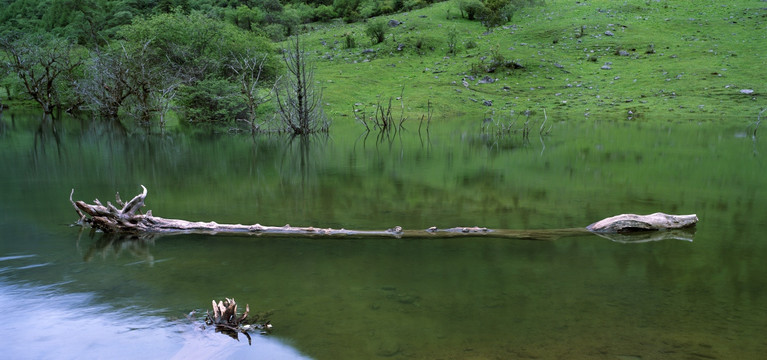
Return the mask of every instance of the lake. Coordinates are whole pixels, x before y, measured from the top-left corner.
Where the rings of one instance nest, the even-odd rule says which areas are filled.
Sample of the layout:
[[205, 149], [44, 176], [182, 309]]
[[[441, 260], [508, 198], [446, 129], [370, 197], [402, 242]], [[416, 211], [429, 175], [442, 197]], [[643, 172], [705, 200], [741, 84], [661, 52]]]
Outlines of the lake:
[[[348, 117], [335, 120], [331, 135], [302, 139], [182, 130], [148, 133], [115, 124], [65, 117], [53, 122], [41, 120], [40, 114], [5, 111], [0, 118], [0, 235], [0, 303], [7, 319], [0, 329], [4, 356], [12, 359], [149, 358], [378, 359], [735, 359], [760, 358], [767, 349], [767, 259], [767, 168], [765, 140], [747, 133], [751, 120], [673, 119], [651, 122], [550, 119], [551, 133], [541, 137], [535, 128], [527, 140], [521, 134], [481, 135], [479, 120], [434, 120], [427, 135], [414, 121], [396, 135], [367, 134]], [[552, 229], [580, 227], [619, 213], [697, 214], [701, 221], [687, 239], [618, 242], [590, 234], [538, 241], [491, 238], [427, 239], [379, 239], [187, 235], [140, 239], [112, 236], [71, 225], [78, 219], [68, 199], [73, 188], [75, 200], [113, 200], [117, 190], [125, 200], [141, 192], [140, 184], [148, 187], [147, 206], [156, 216], [228, 223], [369, 229], [480, 226], [499, 229]], [[200, 326], [211, 301], [227, 297], [249, 304], [252, 312], [271, 312], [273, 333], [236, 340]]]

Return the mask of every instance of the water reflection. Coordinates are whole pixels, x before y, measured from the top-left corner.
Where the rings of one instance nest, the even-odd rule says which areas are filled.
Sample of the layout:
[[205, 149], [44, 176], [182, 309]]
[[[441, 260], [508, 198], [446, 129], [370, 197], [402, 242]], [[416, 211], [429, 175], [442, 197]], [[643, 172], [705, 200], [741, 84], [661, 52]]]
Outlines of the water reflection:
[[40, 156], [45, 154], [49, 145], [54, 147], [59, 158], [62, 156], [62, 148], [60, 131], [61, 131], [59, 122], [55, 121], [53, 115], [49, 114], [42, 114], [39, 124], [34, 134], [33, 151], [33, 157], [36, 161]]
[[[304, 355], [274, 337], [254, 336], [251, 345], [234, 341], [228, 337], [200, 328], [198, 319], [188, 319], [172, 321], [137, 308], [115, 309], [105, 305], [98, 305], [91, 294], [62, 292], [57, 285], [38, 286], [9, 283], [0, 278], [0, 305], [4, 310], [4, 326], [0, 328], [0, 336], [3, 340], [3, 356], [12, 359], [79, 359], [83, 358], [106, 359], [162, 358], [167, 359], [243, 359], [307, 359]], [[10, 260], [8, 256], [0, 261]]]
[[594, 233], [597, 235], [615, 242], [627, 244], [634, 244], [667, 240], [678, 240], [692, 242], [696, 231], [695, 226], [690, 228], [676, 229], [644, 232], [626, 233]]
[[[152, 234], [122, 234], [98, 232], [92, 229], [80, 231], [81, 236], [83, 232], [88, 232], [88, 237], [92, 240], [96, 238], [98, 239], [89, 246], [83, 258], [86, 263], [97, 257], [104, 259], [111, 257], [118, 257], [124, 253], [126, 253], [147, 263], [151, 266], [155, 260], [148, 248], [154, 245], [154, 240], [156, 236]], [[76, 245], [80, 246], [81, 242], [79, 237]]]
[[[44, 357], [58, 348], [81, 355], [93, 347], [94, 357], [119, 357], [144, 342], [161, 357], [204, 355], [210, 351], [234, 351], [230, 357], [301, 357], [297, 351], [318, 358], [615, 358], [632, 356], [678, 358], [756, 358], [763, 353], [767, 295], [764, 230], [767, 225], [764, 181], [767, 165], [763, 143], [733, 136], [734, 131], [715, 124], [557, 124], [540, 148], [535, 140], [507, 151], [472, 138], [475, 132], [445, 123], [433, 126], [427, 147], [413, 131], [378, 147], [358, 141], [360, 127], [335, 131], [332, 137], [303, 143], [278, 137], [254, 138], [211, 134], [123, 132], [113, 124], [59, 118], [60, 146], [49, 130], [45, 152], [33, 152], [39, 116], [15, 119], [6, 111], [0, 149], [1, 180], [0, 205], [1, 305], [15, 312], [0, 334], [16, 357], [25, 358], [23, 344], [40, 340], [29, 356]], [[664, 233], [682, 241], [633, 238], [625, 245], [589, 234], [550, 241], [512, 241], [504, 239], [378, 240], [185, 235], [157, 238], [131, 238], [85, 233], [66, 226], [77, 219], [66, 197], [74, 186], [80, 199], [134, 193], [140, 183], [152, 190], [147, 206], [162, 217], [231, 223], [383, 229], [398, 225], [409, 230], [462, 225], [505, 229], [555, 229], [581, 226], [618, 213], [698, 213], [701, 218], [692, 244], [693, 232]], [[185, 321], [169, 321], [226, 295], [274, 313], [275, 334], [255, 338], [252, 348], [219, 334], [200, 332]], [[19, 298], [29, 298], [45, 318], [34, 317], [35, 327], [14, 307]], [[91, 325], [107, 334], [97, 339], [90, 332], [63, 342], [70, 332]], [[38, 329], [51, 327], [51, 337]], [[138, 324], [126, 331], [125, 323]]]
[[4, 138], [9, 130], [10, 126], [6, 122], [3, 117], [4, 116], [4, 112], [2, 108], [0, 106], [0, 138]]

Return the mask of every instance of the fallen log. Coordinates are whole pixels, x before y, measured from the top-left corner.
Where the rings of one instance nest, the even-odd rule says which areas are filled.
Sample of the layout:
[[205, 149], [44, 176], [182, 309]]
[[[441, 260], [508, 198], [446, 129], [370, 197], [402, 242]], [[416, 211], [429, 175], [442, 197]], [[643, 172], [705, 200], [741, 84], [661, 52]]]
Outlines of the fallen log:
[[677, 229], [689, 227], [695, 225], [698, 219], [695, 214], [689, 215], [670, 215], [660, 212], [647, 215], [623, 214], [607, 218], [586, 227], [589, 231], [601, 233], [613, 233], [660, 230], [667, 229]]
[[[537, 240], [552, 240], [567, 236], [574, 236], [592, 233], [620, 242], [633, 242], [625, 234], [642, 233], [642, 241], [649, 241], [673, 238], [691, 241], [692, 237], [690, 231], [698, 221], [697, 215], [670, 215], [662, 213], [656, 213], [648, 215], [624, 214], [607, 218], [583, 228], [575, 228], [540, 230], [524, 230], [490, 229], [483, 227], [464, 227], [442, 228], [432, 227], [422, 230], [405, 230], [398, 226], [384, 230], [355, 230], [311, 227], [275, 226], [231, 224], [221, 224], [214, 222], [197, 222], [153, 216], [151, 210], [143, 214], [139, 211], [144, 205], [148, 190], [141, 184], [143, 191], [125, 204], [116, 193], [116, 206], [109, 201], [105, 206], [96, 198], [92, 204], [72, 200], [74, 188], [70, 194], [70, 201], [80, 217], [76, 224], [93, 227], [106, 233], [160, 235], [193, 234], [268, 235], [343, 237], [382, 237], [405, 238], [493, 237]], [[667, 230], [682, 230], [674, 232], [664, 232]], [[651, 232], [658, 233], [647, 236]]]

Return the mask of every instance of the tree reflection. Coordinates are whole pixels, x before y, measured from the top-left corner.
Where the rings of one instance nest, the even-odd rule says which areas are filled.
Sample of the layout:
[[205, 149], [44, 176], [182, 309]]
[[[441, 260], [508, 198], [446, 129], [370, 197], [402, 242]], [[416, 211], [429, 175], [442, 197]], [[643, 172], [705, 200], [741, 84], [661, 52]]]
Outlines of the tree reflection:
[[84, 256], [84, 261], [89, 262], [96, 257], [103, 259], [113, 256], [117, 258], [124, 254], [127, 254], [135, 258], [143, 260], [151, 266], [154, 264], [154, 257], [149, 250], [150, 246], [154, 246], [157, 236], [154, 234], [123, 234], [98, 232], [92, 229], [87, 236], [92, 240], [98, 236], [94, 243], [90, 245]]
[[44, 113], [41, 117], [39, 124], [34, 134], [33, 148], [32, 152], [35, 163], [38, 163], [40, 158], [46, 155], [46, 148], [50, 145], [54, 146], [59, 159], [61, 159], [62, 151], [61, 131], [59, 122], [55, 120], [53, 114], [48, 114]]

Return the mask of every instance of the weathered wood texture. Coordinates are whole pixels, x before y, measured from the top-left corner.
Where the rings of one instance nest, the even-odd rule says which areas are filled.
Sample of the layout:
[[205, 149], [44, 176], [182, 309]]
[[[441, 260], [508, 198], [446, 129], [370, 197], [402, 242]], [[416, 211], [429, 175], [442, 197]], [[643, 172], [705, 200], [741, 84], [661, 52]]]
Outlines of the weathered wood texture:
[[[624, 234], [624, 233], [686, 228], [694, 226], [698, 220], [695, 215], [669, 215], [661, 213], [646, 215], [623, 214], [602, 220], [585, 228], [577, 228], [542, 230], [524, 230], [490, 229], [482, 227], [457, 227], [442, 229], [434, 227], [423, 230], [405, 230], [398, 226], [385, 230], [354, 230], [310, 227], [276, 226], [229, 224], [221, 224], [214, 222], [196, 222], [152, 216], [151, 210], [144, 214], [139, 213], [147, 194], [147, 189], [142, 185], [143, 192], [124, 204], [118, 193], [116, 197], [116, 206], [109, 202], [105, 206], [97, 199], [91, 204], [72, 200], [74, 189], [70, 195], [70, 201], [80, 217], [78, 224], [87, 225], [108, 233], [145, 234], [167, 235], [195, 233], [204, 234], [300, 235], [307, 236], [346, 237], [442, 238], [455, 237], [494, 237], [535, 240], [553, 240], [561, 237], [581, 235], [593, 232], [612, 239], [608, 234]], [[679, 238], [672, 233], [661, 236], [649, 236], [644, 238], [651, 239]], [[686, 234], [681, 238], [687, 240], [692, 235]]]
[[250, 331], [258, 331], [262, 334], [267, 334], [271, 332], [272, 328], [271, 322], [267, 320], [261, 321], [258, 315], [252, 318], [247, 318], [250, 314], [250, 309], [248, 304], [246, 304], [246, 310], [242, 315], [238, 315], [237, 311], [238, 307], [234, 299], [227, 298], [217, 303], [213, 299], [212, 304], [213, 314], [206, 312], [205, 324], [211, 326], [215, 326], [216, 331], [224, 333], [238, 340], [238, 333], [244, 334], [250, 345], [252, 340], [249, 334]]
[[615, 233], [641, 231], [647, 231], [667, 229], [679, 229], [694, 226], [698, 221], [696, 214], [686, 215], [670, 215], [659, 212], [647, 215], [623, 214], [607, 218], [588, 226], [587, 229], [594, 232], [600, 232]]

